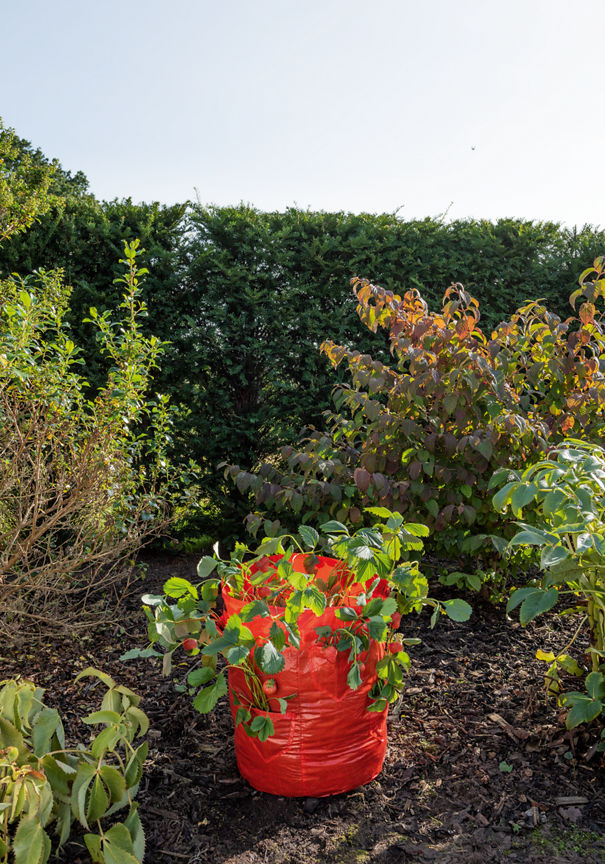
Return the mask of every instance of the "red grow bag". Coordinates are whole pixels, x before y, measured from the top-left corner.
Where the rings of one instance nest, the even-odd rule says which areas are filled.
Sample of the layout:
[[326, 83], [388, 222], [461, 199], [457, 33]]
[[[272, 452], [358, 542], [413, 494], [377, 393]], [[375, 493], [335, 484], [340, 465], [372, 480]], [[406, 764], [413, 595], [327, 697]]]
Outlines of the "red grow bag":
[[[235, 727], [235, 752], [240, 773], [256, 789], [278, 795], [319, 797], [344, 792], [370, 782], [382, 771], [387, 743], [387, 708], [382, 712], [368, 712], [368, 694], [376, 680], [376, 662], [384, 656], [384, 646], [371, 639], [369, 651], [359, 655], [359, 661], [363, 663], [362, 684], [357, 690], [350, 690], [346, 680], [350, 665], [347, 652], [338, 652], [333, 645], [323, 646], [317, 643], [316, 627], [329, 625], [335, 630], [344, 623], [335, 617], [335, 607], [328, 607], [320, 617], [306, 609], [298, 618], [301, 640], [300, 649], [284, 648], [285, 668], [273, 677], [277, 684], [277, 698], [296, 694], [288, 703], [287, 713], [281, 714], [275, 701], [276, 712], [269, 712], [276, 733], [264, 742], [247, 735], [241, 723]], [[244, 672], [236, 667], [229, 669], [229, 693], [233, 718], [237, 709], [233, 697], [234, 693], [247, 702], [251, 696]], [[267, 637], [271, 619], [258, 617], [246, 624], [255, 636], [262, 639]], [[228, 586], [223, 586], [226, 617], [239, 612], [246, 602], [232, 597]], [[342, 562], [320, 556], [317, 576], [325, 579], [336, 567], [342, 569]], [[347, 605], [355, 605], [355, 596], [363, 590], [360, 584], [352, 584], [347, 590]], [[290, 559], [296, 570], [303, 570], [303, 555], [295, 555]], [[375, 593], [385, 595], [385, 583], [379, 584]], [[270, 607], [274, 614], [281, 613], [278, 607]]]

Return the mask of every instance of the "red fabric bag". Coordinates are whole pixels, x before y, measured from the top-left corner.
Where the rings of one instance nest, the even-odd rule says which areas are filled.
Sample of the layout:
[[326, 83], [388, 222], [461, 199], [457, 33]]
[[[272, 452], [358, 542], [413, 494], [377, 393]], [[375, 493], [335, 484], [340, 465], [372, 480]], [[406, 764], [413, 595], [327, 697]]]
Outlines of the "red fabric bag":
[[[328, 607], [320, 617], [308, 609], [299, 616], [300, 648], [284, 648], [285, 668], [273, 677], [277, 685], [276, 697], [294, 696], [288, 703], [286, 714], [280, 713], [277, 701], [271, 699], [277, 710], [269, 713], [276, 733], [264, 742], [248, 736], [241, 724], [235, 727], [235, 750], [240, 773], [256, 789], [278, 795], [319, 797], [344, 792], [369, 782], [382, 771], [387, 743], [386, 717], [388, 708], [381, 712], [368, 711], [368, 694], [377, 679], [376, 664], [384, 655], [384, 646], [371, 639], [369, 650], [358, 656], [363, 665], [362, 684], [357, 690], [350, 690], [346, 680], [350, 665], [347, 652], [338, 652], [334, 646], [318, 644], [315, 627], [328, 625], [335, 629], [344, 625], [336, 616], [334, 607]], [[243, 669], [229, 668], [229, 692], [233, 718], [237, 711], [234, 694], [246, 703], [252, 698]], [[320, 556], [317, 577], [326, 579], [336, 569], [346, 578], [342, 562]], [[232, 598], [229, 586], [223, 586], [226, 617], [239, 612], [248, 601]], [[247, 623], [254, 636], [262, 640], [268, 636], [271, 619], [258, 617]], [[355, 598], [364, 588], [353, 582], [346, 590], [345, 605], [355, 606]], [[290, 560], [296, 570], [303, 571], [304, 555], [294, 555]], [[378, 585], [375, 594], [385, 596], [385, 583]], [[280, 607], [270, 607], [273, 614], [280, 614]], [[273, 562], [281, 556], [271, 556]]]

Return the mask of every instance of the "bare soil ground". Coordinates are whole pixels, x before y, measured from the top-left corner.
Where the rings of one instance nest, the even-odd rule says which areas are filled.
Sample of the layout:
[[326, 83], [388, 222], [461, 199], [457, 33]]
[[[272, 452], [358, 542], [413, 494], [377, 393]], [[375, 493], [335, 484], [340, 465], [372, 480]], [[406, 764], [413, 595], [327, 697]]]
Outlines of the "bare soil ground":
[[[148, 573], [119, 607], [114, 624], [72, 640], [61, 637], [35, 644], [24, 638], [19, 650], [0, 649], [0, 678], [20, 674], [47, 688], [47, 702], [59, 708], [71, 735], [87, 734], [78, 718], [97, 707], [98, 697], [92, 684], [73, 685], [74, 676], [87, 665], [99, 667], [142, 695], [142, 706], [151, 719], [150, 752], [139, 796], [147, 840], [146, 864], [319, 864], [326, 861], [336, 864], [405, 864], [409, 862], [528, 862], [558, 864], [605, 861], [605, 758], [596, 748], [599, 728], [568, 733], [556, 703], [545, 700], [543, 680], [545, 665], [534, 658], [537, 648], [561, 652], [572, 635], [575, 621], [550, 615], [525, 630], [505, 617], [504, 610], [474, 601], [474, 614], [466, 625], [443, 620], [431, 631], [427, 615], [403, 620], [405, 634], [422, 638], [422, 644], [409, 650], [414, 663], [402, 701], [389, 718], [389, 746], [383, 773], [369, 785], [346, 794], [320, 799], [287, 799], [256, 792], [238, 774], [232, 743], [232, 722], [226, 703], [211, 717], [197, 715], [186, 695], [177, 693], [152, 660], [121, 662], [118, 657], [129, 648], [145, 645], [145, 620], [140, 610], [140, 593], [158, 590], [169, 575], [193, 576], [197, 556], [147, 557]], [[77, 838], [65, 847], [59, 860], [79, 864], [89, 860]]]

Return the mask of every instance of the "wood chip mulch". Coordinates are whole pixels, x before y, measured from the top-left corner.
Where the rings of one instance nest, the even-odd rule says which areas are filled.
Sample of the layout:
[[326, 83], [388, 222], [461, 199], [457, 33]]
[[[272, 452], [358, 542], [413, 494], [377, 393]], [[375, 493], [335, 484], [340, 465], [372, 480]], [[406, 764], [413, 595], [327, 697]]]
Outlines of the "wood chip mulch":
[[[475, 600], [472, 620], [458, 625], [443, 618], [433, 631], [428, 626], [429, 614], [403, 620], [405, 635], [422, 638], [422, 644], [409, 649], [413, 664], [404, 695], [389, 718], [389, 746], [383, 773], [369, 785], [346, 794], [322, 799], [287, 799], [256, 792], [238, 774], [232, 743], [232, 720], [225, 704], [212, 716], [197, 715], [186, 695], [177, 693], [152, 660], [121, 662], [118, 657], [129, 648], [145, 645], [145, 622], [138, 597], [146, 591], [157, 591], [169, 575], [194, 576], [197, 556], [147, 556], [148, 575], [121, 604], [111, 625], [73, 639], [59, 636], [36, 643], [21, 635], [19, 648], [0, 648], [0, 679], [20, 674], [47, 688], [46, 701], [60, 710], [72, 739], [89, 733], [78, 719], [97, 707], [99, 698], [92, 683], [74, 686], [73, 677], [87, 665], [97, 666], [142, 695], [142, 706], [151, 719], [150, 752], [139, 794], [141, 816], [147, 836], [147, 864], [354, 864], [405, 864], [409, 862], [535, 862], [539, 864], [605, 863], [605, 758], [597, 749], [599, 726], [566, 732], [562, 711], [545, 696], [543, 676], [547, 666], [534, 658], [538, 648], [560, 652], [572, 636], [575, 620], [550, 614], [526, 628], [506, 618], [504, 610]], [[77, 864], [90, 861], [77, 837], [54, 860]], [[580, 643], [573, 647], [578, 660], [586, 646]]]

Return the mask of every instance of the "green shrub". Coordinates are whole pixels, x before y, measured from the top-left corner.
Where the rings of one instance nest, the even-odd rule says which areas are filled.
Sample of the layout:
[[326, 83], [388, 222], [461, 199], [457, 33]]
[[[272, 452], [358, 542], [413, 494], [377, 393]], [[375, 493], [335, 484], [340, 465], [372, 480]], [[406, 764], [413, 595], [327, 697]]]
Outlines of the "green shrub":
[[[46, 706], [42, 700], [45, 692], [30, 682], [17, 679], [0, 682], [0, 862], [18, 864], [45, 864], [51, 853], [51, 838], [47, 829], [53, 825], [57, 849], [69, 840], [74, 821], [87, 831], [84, 840], [95, 864], [135, 864], [143, 860], [145, 842], [135, 800], [148, 748], [146, 743], [135, 744], [135, 739], [146, 734], [149, 725], [147, 717], [139, 707], [139, 697], [98, 670], [88, 668], [78, 675], [76, 681], [85, 676], [95, 676], [107, 687], [100, 709], [83, 718], [86, 725], [103, 727], [87, 744], [67, 749], [62, 721], [57, 710]], [[110, 820], [113, 814], [127, 806], [129, 812], [123, 823]]]
[[537, 502], [538, 507], [530, 523], [516, 522], [520, 529], [510, 541], [511, 546], [534, 546], [540, 549], [541, 578], [533, 584], [513, 591], [506, 611], [520, 607], [520, 621], [524, 625], [555, 606], [561, 598], [568, 598], [574, 606], [564, 611], [580, 613], [583, 618], [572, 641], [560, 655], [539, 652], [539, 658], [551, 663], [547, 677], [549, 692], [560, 693], [559, 669], [577, 675], [583, 674], [577, 663], [566, 653], [585, 624], [591, 637], [589, 653], [591, 670], [586, 677], [586, 692], [567, 692], [559, 696], [560, 703], [570, 709], [566, 720], [568, 729], [592, 720], [605, 711], [605, 450], [597, 445], [571, 438], [549, 452], [549, 457], [519, 471], [501, 470], [492, 478], [491, 487], [504, 484], [494, 496], [493, 505], [498, 510], [510, 508], [517, 519], [522, 519], [524, 509]]
[[104, 385], [94, 396], [88, 396], [88, 383], [81, 373], [83, 363], [64, 321], [70, 294], [56, 272], [2, 281], [5, 300], [0, 314], [0, 602], [5, 624], [23, 616], [42, 624], [52, 608], [54, 623], [65, 623], [65, 615], [85, 609], [91, 589], [96, 591], [120, 574], [116, 566], [131, 554], [145, 538], [161, 530], [166, 525], [175, 478], [167, 456], [170, 421], [167, 397], [147, 398], [150, 377], [163, 347], [159, 340], [142, 336], [139, 321], [146, 309], [140, 298], [139, 278], [146, 272], [136, 268], [137, 242], [125, 246], [126, 276], [121, 280], [124, 291], [119, 320], [90, 311], [112, 368]]

